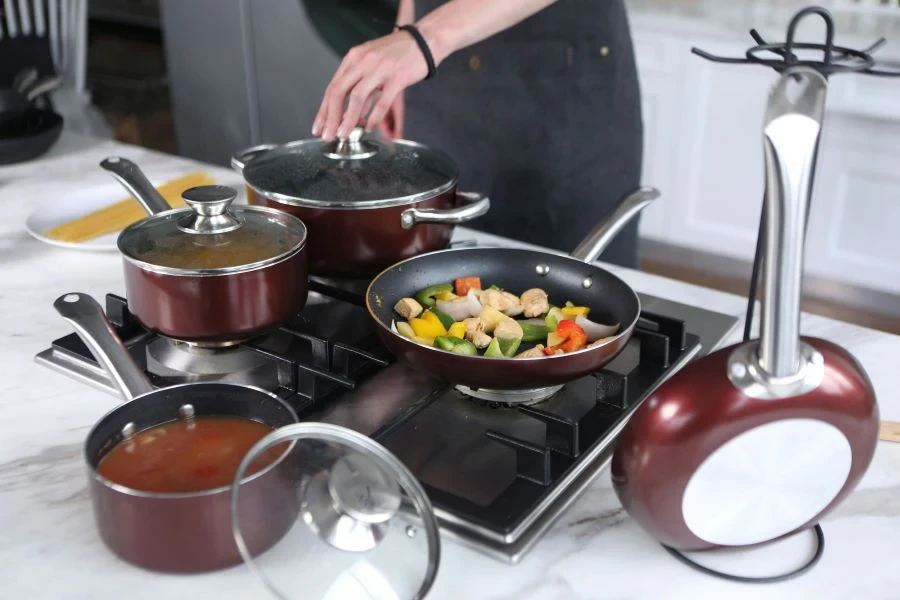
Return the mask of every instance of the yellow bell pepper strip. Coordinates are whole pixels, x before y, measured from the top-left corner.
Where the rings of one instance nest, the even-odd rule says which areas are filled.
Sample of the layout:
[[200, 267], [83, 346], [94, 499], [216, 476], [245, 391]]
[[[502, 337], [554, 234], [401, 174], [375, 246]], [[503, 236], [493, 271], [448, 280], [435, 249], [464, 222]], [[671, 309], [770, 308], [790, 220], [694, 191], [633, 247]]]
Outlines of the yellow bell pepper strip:
[[[446, 327], [439, 316], [431, 309], [427, 310], [429, 311], [424, 312], [421, 318], [433, 324], [441, 327], [442, 331], [441, 335], [446, 335]], [[452, 325], [452, 320], [450, 322]]]
[[590, 313], [590, 308], [585, 306], [566, 306], [561, 309], [562, 314], [573, 319], [578, 316], [586, 316]]
[[415, 333], [412, 328], [406, 321], [394, 322], [394, 328], [401, 336], [406, 337], [411, 339], [415, 337]]
[[438, 307], [434, 307], [425, 312], [426, 314], [430, 313], [437, 317], [437, 318], [445, 328], [449, 330], [449, 326], [450, 328], [454, 322], [454, 320], [451, 316], [437, 308]]
[[415, 294], [415, 298], [423, 307], [430, 308], [435, 306], [435, 296], [442, 293], [451, 292], [453, 288], [452, 284], [447, 283], [430, 286], [419, 291]]
[[461, 338], [465, 338], [466, 326], [464, 322], [454, 322], [448, 329], [448, 336], [452, 337]]
[[435, 295], [435, 299], [443, 301], [451, 301], [459, 297], [452, 292], [444, 292], [439, 294]]
[[434, 320], [429, 320], [427, 317], [410, 319], [409, 324], [417, 337], [430, 338], [447, 335], [447, 331], [436, 317], [433, 317]]

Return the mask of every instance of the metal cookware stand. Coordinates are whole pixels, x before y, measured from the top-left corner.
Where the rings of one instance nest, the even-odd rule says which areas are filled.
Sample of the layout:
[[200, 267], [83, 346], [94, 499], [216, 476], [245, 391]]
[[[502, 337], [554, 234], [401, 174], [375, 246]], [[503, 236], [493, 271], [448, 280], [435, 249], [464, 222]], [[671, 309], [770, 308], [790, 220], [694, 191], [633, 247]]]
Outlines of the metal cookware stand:
[[[819, 6], [810, 6], [799, 11], [789, 22], [785, 41], [780, 43], [769, 43], [754, 29], [749, 30], [750, 36], [758, 44], [748, 49], [744, 57], [720, 57], [695, 47], [691, 52], [703, 58], [717, 63], [768, 66], [780, 73], [794, 67], [807, 67], [815, 70], [827, 79], [832, 74], [855, 73], [886, 77], [900, 77], [900, 72], [879, 69], [871, 55], [887, 42], [881, 37], [863, 51], [834, 45], [834, 21], [829, 11]], [[812, 527], [816, 538], [816, 549], [809, 561], [799, 568], [784, 574], [766, 577], [746, 577], [724, 573], [699, 564], [676, 549], [664, 546], [670, 554], [685, 564], [704, 573], [728, 580], [746, 583], [773, 583], [788, 580], [807, 572], [817, 564], [823, 553], [825, 544], [824, 534], [819, 523]], [[743, 339], [747, 343], [752, 337], [752, 326], [763, 253], [766, 243], [766, 197], [762, 202], [760, 222], [748, 296]], [[812, 15], [819, 15], [825, 23], [825, 43], [798, 42], [794, 39], [799, 22]], [[821, 59], [800, 58], [795, 51], [802, 51], [806, 53], [821, 53]], [[806, 211], [808, 225], [809, 210]]]

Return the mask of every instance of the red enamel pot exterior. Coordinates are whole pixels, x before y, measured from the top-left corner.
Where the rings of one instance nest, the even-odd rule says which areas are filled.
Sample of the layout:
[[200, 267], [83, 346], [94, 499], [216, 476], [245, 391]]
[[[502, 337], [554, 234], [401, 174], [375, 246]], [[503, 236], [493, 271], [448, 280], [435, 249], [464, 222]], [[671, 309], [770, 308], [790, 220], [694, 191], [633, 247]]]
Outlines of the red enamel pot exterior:
[[411, 208], [447, 210], [458, 207], [456, 186], [436, 196], [410, 204], [372, 208], [339, 208], [305, 206], [278, 201], [246, 185], [247, 203], [281, 210], [301, 219], [308, 227], [307, 247], [310, 272], [316, 275], [356, 277], [371, 276], [399, 261], [424, 253], [448, 247], [454, 228], [454, 224], [423, 223], [404, 229], [401, 220], [403, 212]]
[[179, 340], [202, 343], [224, 343], [246, 340], [276, 328], [300, 312], [307, 300], [307, 279], [306, 248], [302, 248], [277, 262], [252, 270], [210, 275], [188, 275], [160, 273], [124, 258], [124, 272], [129, 310], [144, 327], [161, 335]]
[[824, 356], [825, 373], [823, 382], [812, 391], [795, 397], [775, 400], [760, 400], [749, 397], [731, 383], [727, 375], [728, 359], [735, 346], [722, 349], [682, 369], [643, 402], [631, 418], [620, 436], [612, 464], [612, 482], [624, 507], [649, 534], [664, 544], [681, 550], [703, 550], [717, 547], [694, 534], [686, 524], [682, 509], [682, 503], [689, 480], [708, 456], [724, 444], [744, 432], [767, 423], [798, 418], [819, 420], [837, 428], [849, 442], [852, 460], [846, 481], [836, 496], [822, 511], [790, 533], [809, 527], [840, 503], [856, 487], [872, 460], [878, 438], [879, 414], [872, 384], [855, 358], [844, 349], [823, 339], [804, 337], [804, 341]]

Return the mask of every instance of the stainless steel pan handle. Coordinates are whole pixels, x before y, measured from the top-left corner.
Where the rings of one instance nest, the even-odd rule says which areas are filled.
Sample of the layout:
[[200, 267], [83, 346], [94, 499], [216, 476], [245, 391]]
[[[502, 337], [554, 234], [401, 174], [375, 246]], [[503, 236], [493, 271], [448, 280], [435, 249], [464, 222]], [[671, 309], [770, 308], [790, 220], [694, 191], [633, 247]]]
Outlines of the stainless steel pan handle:
[[231, 158], [230, 163], [232, 168], [237, 172], [242, 174], [246, 164], [256, 157], [269, 151], [277, 147], [277, 144], [263, 144], [246, 148], [235, 153]]
[[150, 182], [136, 164], [127, 159], [113, 156], [101, 161], [100, 166], [111, 173], [142, 206], [148, 214], [152, 215], [173, 209], [165, 199]]
[[652, 187], [641, 187], [622, 198], [612, 213], [592, 231], [588, 235], [576, 248], [570, 255], [574, 258], [589, 263], [594, 262], [625, 225], [656, 199], [660, 197], [660, 192]]
[[128, 351], [110, 323], [99, 304], [91, 296], [81, 293], [71, 293], [59, 297], [54, 303], [54, 307], [65, 320], [70, 323], [98, 361], [109, 374], [125, 400], [130, 400], [140, 395], [154, 391], [153, 387], [144, 373], [131, 357]]
[[464, 223], [484, 215], [490, 210], [490, 201], [489, 197], [473, 192], [456, 192], [457, 199], [462, 201], [465, 205], [450, 209], [425, 209], [411, 208], [404, 211], [401, 215], [401, 228], [409, 229], [419, 224], [443, 224], [454, 225]]

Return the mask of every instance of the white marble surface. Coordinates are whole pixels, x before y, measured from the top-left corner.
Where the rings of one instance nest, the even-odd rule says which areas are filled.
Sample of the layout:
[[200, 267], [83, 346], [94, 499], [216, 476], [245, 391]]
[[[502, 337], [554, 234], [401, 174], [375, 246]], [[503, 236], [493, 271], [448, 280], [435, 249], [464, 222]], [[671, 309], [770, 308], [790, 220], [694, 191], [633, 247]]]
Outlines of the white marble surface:
[[[187, 172], [198, 165], [183, 160], [113, 143], [94, 144], [71, 136], [49, 157], [28, 165], [0, 168], [0, 260], [3, 284], [0, 290], [0, 359], [0, 546], [0, 597], [58, 600], [123, 597], [139, 599], [214, 598], [221, 600], [269, 597], [243, 566], [203, 576], [164, 576], [139, 570], [114, 558], [102, 545], [93, 526], [81, 449], [87, 429], [115, 403], [110, 397], [35, 364], [32, 356], [69, 330], [50, 305], [63, 292], [82, 291], [101, 299], [106, 292], [124, 294], [119, 258], [113, 253], [84, 253], [47, 246], [29, 237], [22, 225], [32, 208], [50, 199], [65, 202], [69, 190], [108, 182], [110, 176], [96, 167], [101, 158], [118, 153], [137, 161], [149, 173]], [[437, 582], [430, 599], [506, 598], [551, 599], [766, 598], [899, 598], [900, 588], [896, 540], [900, 538], [900, 445], [880, 442], [870, 470], [857, 491], [823, 523], [828, 545], [820, 565], [807, 575], [790, 582], [764, 587], [728, 583], [695, 573], [672, 559], [623, 513], [610, 487], [607, 470], [518, 566], [507, 566], [445, 540]], [[837, 341], [850, 349], [865, 365], [878, 391], [883, 419], [900, 420], [900, 405], [895, 388], [900, 338], [814, 316], [804, 316], [802, 331]], [[741, 298], [637, 272], [615, 269], [638, 290], [739, 315], [745, 306]], [[798, 564], [811, 544], [806, 534], [762, 550], [709, 556], [705, 560], [739, 572], [758, 575]], [[215, 168], [209, 171], [223, 183], [238, 184], [238, 178], [227, 170]]]

